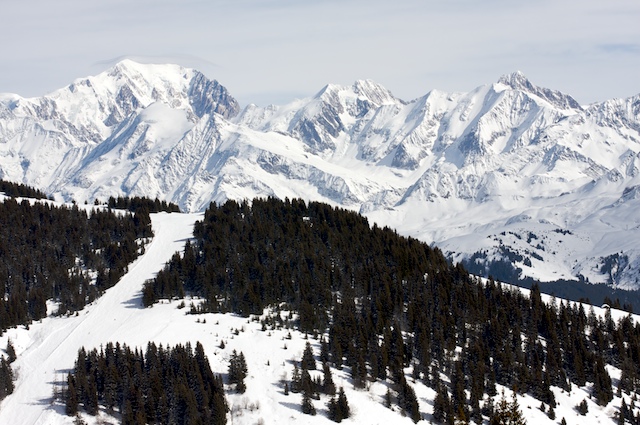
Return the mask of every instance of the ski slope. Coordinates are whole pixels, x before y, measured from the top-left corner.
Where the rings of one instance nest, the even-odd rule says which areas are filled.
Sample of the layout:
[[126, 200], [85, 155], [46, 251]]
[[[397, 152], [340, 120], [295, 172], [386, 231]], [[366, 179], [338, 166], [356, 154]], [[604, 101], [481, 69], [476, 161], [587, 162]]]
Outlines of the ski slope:
[[[244, 353], [248, 365], [247, 390], [245, 394], [237, 394], [225, 384], [230, 411], [227, 423], [236, 425], [271, 424], [332, 424], [327, 417], [327, 395], [313, 402], [317, 412], [316, 417], [301, 413], [301, 394], [284, 394], [282, 381], [290, 380], [294, 362], [301, 360], [306, 341], [310, 342], [317, 357], [320, 351], [320, 342], [285, 326], [263, 329], [259, 321], [228, 314], [188, 315], [189, 303], [199, 301], [186, 299], [186, 308], [181, 308], [182, 300], [164, 301], [146, 309], [141, 307], [141, 291], [144, 281], [153, 277], [192, 234], [193, 224], [201, 214], [151, 214], [155, 235], [142, 256], [130, 266], [129, 271], [117, 285], [107, 290], [104, 295], [76, 315], [65, 317], [50, 316], [31, 326], [8, 330], [0, 339], [0, 347], [5, 348], [10, 337], [19, 356], [13, 366], [17, 378], [15, 392], [0, 403], [0, 425], [65, 425], [74, 423], [75, 418], [64, 415], [64, 403], [54, 399], [54, 392], [60, 390], [68, 372], [73, 366], [80, 346], [90, 350], [111, 341], [145, 349], [148, 341], [166, 345], [202, 342], [214, 373], [222, 375], [225, 380], [230, 356], [233, 350]], [[589, 398], [591, 384], [581, 388], [573, 386], [570, 393], [553, 387], [558, 405], [555, 410], [556, 420], [552, 421], [539, 408], [540, 402], [527, 395], [517, 397], [528, 424], [558, 423], [564, 416], [568, 423], [591, 423], [614, 424], [613, 417], [622, 401], [617, 397], [603, 409]], [[410, 419], [401, 415], [396, 405], [386, 408], [383, 401], [391, 381], [370, 382], [367, 390], [353, 389], [348, 368], [331, 370], [336, 387], [344, 387], [352, 413], [345, 423], [362, 424], [413, 424]], [[420, 382], [411, 380], [418, 399], [423, 420], [432, 420], [434, 391]], [[101, 410], [97, 417], [81, 414], [87, 424], [120, 424], [118, 415]], [[580, 417], [574, 407], [584, 399], [588, 400], [589, 414]], [[279, 314], [286, 321], [288, 312], [265, 311], [267, 315]], [[615, 384], [620, 371], [608, 368]], [[311, 371], [312, 377], [322, 375], [320, 362], [316, 362], [320, 370]], [[615, 321], [624, 313], [611, 310]], [[507, 398], [511, 399], [511, 391], [505, 390]], [[595, 308], [597, 314], [605, 314], [601, 309]], [[404, 371], [411, 377], [411, 368]]]
[[129, 271], [117, 285], [106, 291], [104, 295], [75, 316], [67, 317], [48, 317], [39, 323], [33, 323], [28, 331], [23, 327], [8, 330], [2, 338], [5, 347], [7, 337], [11, 338], [19, 357], [13, 365], [17, 377], [14, 393], [5, 399], [0, 406], [0, 424], [54, 424], [70, 418], [60, 416], [65, 413], [63, 407], [52, 404], [54, 387], [66, 379], [66, 372], [72, 367], [80, 347], [97, 347], [110, 341], [126, 342], [131, 345], [146, 345], [146, 341], [161, 336], [164, 329], [170, 323], [151, 322], [147, 319], [149, 315], [141, 303], [141, 289], [144, 281], [153, 277], [174, 252], [182, 248], [186, 239], [191, 237], [194, 223], [200, 214], [173, 214], [161, 213], [152, 215], [152, 225], [156, 235], [147, 246], [145, 254], [129, 267]]

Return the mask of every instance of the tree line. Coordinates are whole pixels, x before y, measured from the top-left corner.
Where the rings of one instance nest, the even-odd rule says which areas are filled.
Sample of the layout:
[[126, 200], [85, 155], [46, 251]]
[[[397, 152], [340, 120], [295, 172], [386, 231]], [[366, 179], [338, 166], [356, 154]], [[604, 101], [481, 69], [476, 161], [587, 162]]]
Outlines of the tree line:
[[222, 205], [211, 204], [194, 230], [195, 241], [186, 243], [184, 255], [175, 254], [156, 278], [145, 283], [142, 296], [147, 307], [159, 299], [197, 295], [207, 300], [197, 311], [233, 312], [244, 315], [261, 314], [266, 305], [284, 305], [298, 313], [297, 327], [304, 332], [327, 335], [328, 360], [336, 368], [348, 367], [356, 387], [365, 388], [369, 380], [390, 379], [395, 383], [389, 398], [414, 418], [411, 386], [403, 370], [412, 368], [412, 379], [423, 381], [451, 402], [441, 417], [446, 423], [458, 418], [481, 420], [486, 399], [496, 395], [496, 383], [529, 394], [550, 405], [556, 405], [551, 385], [565, 388], [592, 382], [594, 399], [604, 406], [613, 399], [612, 381], [604, 366], [608, 363], [622, 369], [621, 391], [636, 392], [640, 389], [640, 327], [627, 317], [615, 323], [609, 314], [602, 318], [578, 304], [566, 302], [542, 303], [539, 287], [534, 284], [529, 297], [489, 279], [487, 283], [471, 277], [461, 264], [449, 264], [439, 250], [417, 240], [400, 236], [393, 230], [372, 225], [356, 213], [313, 202], [269, 198], [243, 202], [229, 201]]
[[[173, 212], [179, 213], [180, 209], [178, 205], [164, 200], [160, 201], [157, 197], [153, 200], [143, 197], [112, 197], [107, 200], [107, 206], [110, 208], [127, 210], [133, 213], [139, 212], [154, 213], [162, 212], [175, 213]], [[93, 204], [99, 205], [100, 201], [97, 198]]]
[[79, 310], [99, 296], [101, 292], [114, 285], [126, 271], [128, 266], [144, 248], [144, 240], [153, 236], [149, 214], [141, 213], [116, 214], [111, 211], [97, 208], [89, 211], [73, 206], [56, 206], [49, 202], [23, 200], [19, 202], [13, 197], [0, 203], [0, 295], [0, 332], [19, 324], [27, 324], [45, 317], [47, 312], [46, 300], [55, 300], [58, 304], [58, 315]]
[[105, 347], [87, 352], [84, 347], [79, 350], [73, 371], [66, 376], [66, 388], [61, 392], [67, 414], [72, 416], [83, 410], [92, 415], [97, 415], [101, 405], [110, 412], [119, 412], [122, 425], [143, 425], [149, 423], [191, 425], [203, 424], [222, 425], [226, 423], [227, 404], [221, 377], [213, 374], [202, 345], [198, 342], [194, 350], [190, 344], [167, 347], [150, 342], [144, 352], [118, 343], [107, 343]]
[[15, 183], [3, 180], [0, 180], [0, 193], [4, 193], [7, 197], [19, 197], [35, 199], [51, 199], [48, 195], [41, 191], [23, 184]]

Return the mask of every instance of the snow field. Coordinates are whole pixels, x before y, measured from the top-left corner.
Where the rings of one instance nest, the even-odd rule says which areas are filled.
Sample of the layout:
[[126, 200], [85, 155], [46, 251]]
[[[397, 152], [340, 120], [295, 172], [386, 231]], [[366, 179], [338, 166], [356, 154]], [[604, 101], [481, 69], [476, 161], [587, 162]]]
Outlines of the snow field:
[[[49, 317], [26, 328], [10, 329], [0, 339], [0, 347], [5, 348], [7, 339], [11, 337], [19, 357], [13, 365], [17, 376], [15, 392], [0, 404], [0, 424], [49, 425], [73, 424], [74, 419], [65, 415], [63, 404], [53, 400], [54, 391], [59, 390], [76, 358], [78, 349], [83, 346], [89, 351], [111, 341], [145, 349], [148, 341], [166, 345], [202, 342], [214, 373], [227, 377], [229, 359], [233, 350], [244, 353], [248, 365], [247, 392], [238, 395], [226, 384], [229, 407], [228, 423], [236, 425], [253, 424], [327, 424], [327, 395], [312, 401], [318, 413], [315, 417], [301, 413], [301, 394], [284, 394], [283, 381], [291, 379], [294, 362], [301, 360], [305, 344], [310, 341], [317, 359], [320, 352], [320, 340], [286, 327], [262, 329], [260, 321], [231, 314], [188, 315], [190, 304], [200, 301], [187, 299], [183, 308], [181, 300], [165, 301], [146, 309], [141, 307], [141, 289], [145, 280], [151, 278], [191, 235], [193, 223], [202, 216], [195, 214], [161, 214], [151, 215], [155, 236], [146, 248], [145, 254], [132, 264], [120, 283], [106, 291], [104, 295], [79, 313], [68, 317]], [[555, 409], [556, 420], [552, 421], [539, 408], [540, 402], [527, 395], [518, 397], [519, 404], [529, 424], [558, 423], [564, 417], [568, 424], [587, 423], [614, 424], [612, 417], [622, 402], [617, 397], [603, 409], [589, 399], [590, 388], [589, 384], [583, 388], [573, 387], [569, 393], [553, 388], [558, 405]], [[412, 424], [411, 420], [398, 412], [395, 405], [392, 411], [383, 405], [389, 382], [374, 381], [367, 390], [355, 390], [350, 380], [348, 368], [331, 370], [336, 387], [344, 387], [353, 414], [345, 423], [372, 424]], [[435, 391], [421, 383], [408, 378], [418, 397], [422, 417], [428, 422], [431, 418]], [[97, 417], [81, 414], [88, 424], [117, 423], [118, 419], [103, 410]], [[574, 409], [584, 398], [588, 401], [589, 413], [584, 418]], [[615, 386], [620, 372], [610, 366], [609, 371]], [[317, 362], [318, 370], [310, 372], [313, 377], [322, 375], [321, 364]], [[621, 312], [611, 311], [615, 321], [622, 316]], [[281, 316], [284, 320], [289, 313], [282, 311]], [[506, 396], [510, 401], [511, 393], [507, 389]], [[602, 310], [596, 308], [596, 314], [603, 314]], [[411, 371], [409, 367], [406, 372], [409, 378]], [[625, 395], [628, 406], [631, 399]], [[264, 315], [274, 315], [271, 310]]]

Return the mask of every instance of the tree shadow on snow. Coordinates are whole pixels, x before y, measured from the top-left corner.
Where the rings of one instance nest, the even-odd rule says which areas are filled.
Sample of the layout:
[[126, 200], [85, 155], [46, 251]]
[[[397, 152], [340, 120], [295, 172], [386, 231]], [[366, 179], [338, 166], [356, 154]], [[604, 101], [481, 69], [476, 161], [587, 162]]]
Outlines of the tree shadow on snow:
[[126, 308], [137, 309], [143, 309], [145, 308], [143, 304], [142, 297], [142, 292], [140, 291], [136, 296], [126, 301], [122, 302], [122, 303]]

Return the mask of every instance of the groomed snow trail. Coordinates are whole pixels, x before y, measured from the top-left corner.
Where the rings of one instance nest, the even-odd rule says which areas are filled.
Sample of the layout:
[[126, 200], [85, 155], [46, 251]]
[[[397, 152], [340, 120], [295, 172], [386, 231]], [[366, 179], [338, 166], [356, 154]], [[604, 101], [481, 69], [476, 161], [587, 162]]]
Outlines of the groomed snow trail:
[[[74, 364], [78, 349], [84, 346], [88, 349], [113, 341], [131, 340], [133, 335], [145, 334], [144, 329], [135, 329], [148, 321], [143, 318], [145, 311], [141, 304], [141, 291], [144, 281], [155, 276], [172, 255], [183, 248], [186, 239], [192, 236], [194, 223], [202, 214], [173, 214], [161, 213], [151, 215], [155, 236], [146, 247], [145, 253], [130, 266], [129, 271], [116, 286], [110, 289], [91, 305], [72, 317], [48, 317], [41, 322], [32, 324], [28, 332], [22, 328], [7, 332], [14, 335], [19, 355], [13, 366], [17, 377], [14, 393], [5, 399], [0, 406], [0, 424], [30, 425], [59, 423], [64, 416], [60, 416], [60, 406], [52, 405], [54, 385], [66, 379], [66, 373]], [[132, 344], [143, 344], [137, 338], [133, 338]]]

